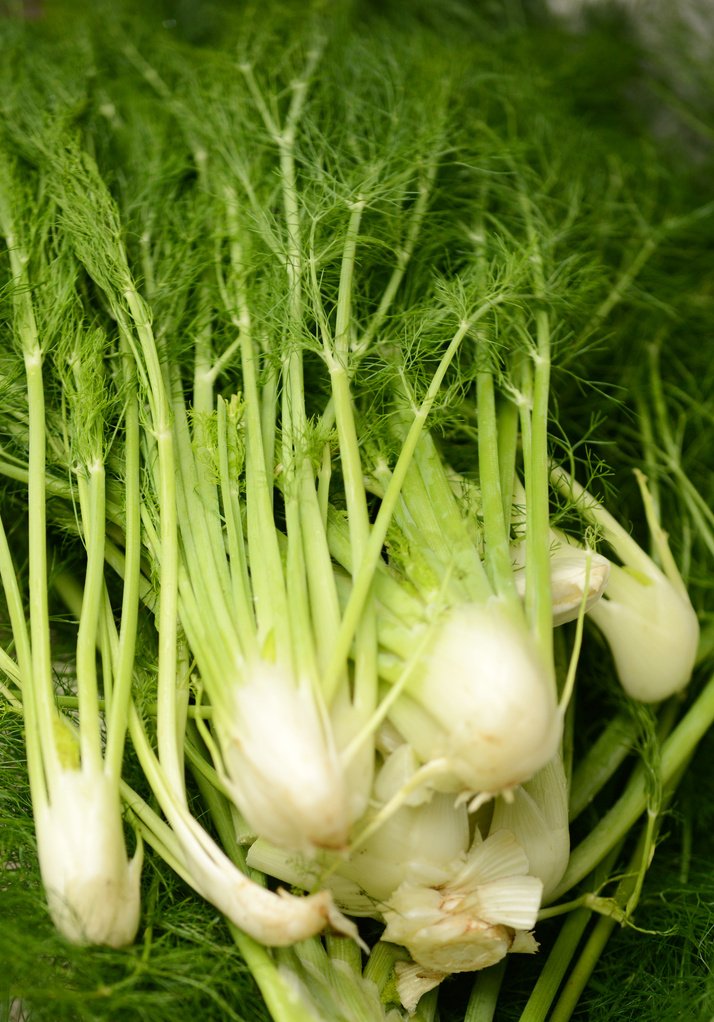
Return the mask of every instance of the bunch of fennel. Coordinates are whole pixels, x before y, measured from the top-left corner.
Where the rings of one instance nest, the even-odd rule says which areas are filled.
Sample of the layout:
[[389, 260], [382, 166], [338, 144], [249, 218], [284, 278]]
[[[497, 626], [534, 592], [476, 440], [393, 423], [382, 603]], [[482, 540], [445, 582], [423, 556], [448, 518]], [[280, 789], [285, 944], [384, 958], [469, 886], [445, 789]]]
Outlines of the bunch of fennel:
[[[348, 67], [363, 66], [357, 104], [338, 126], [321, 117], [344, 101], [339, 59], [349, 48], [327, 18], [310, 25], [302, 43], [273, 63], [279, 43], [264, 36], [238, 56], [154, 53], [163, 73], [125, 38], [120, 48], [142, 81], [131, 86], [152, 111], [141, 127], [156, 143], [153, 166], [130, 150], [118, 205], [106, 186], [108, 156], [136, 144], [132, 108], [103, 102], [99, 112], [116, 136], [116, 150], [88, 123], [100, 154], [62, 133], [76, 113], [68, 102], [60, 129], [23, 110], [9, 120], [4, 225], [25, 362], [59, 364], [48, 332], [41, 352], [26, 325], [36, 313], [16, 228], [19, 181], [34, 166], [35, 204], [46, 201], [53, 228], [36, 234], [37, 283], [56, 291], [52, 268], [74, 267], [63, 292], [85, 321], [102, 323], [89, 349], [74, 338], [68, 362], [78, 372], [102, 354], [103, 385], [115, 391], [107, 422], [84, 419], [97, 400], [69, 380], [48, 419], [55, 475], [47, 481], [36, 372], [14, 432], [28, 447], [7, 469], [27, 479], [30, 514], [43, 514], [45, 485], [60, 498], [56, 524], [77, 531], [70, 508], [79, 505], [81, 535], [93, 553], [81, 604], [60, 586], [82, 623], [80, 726], [96, 727], [95, 647], [101, 651], [105, 713], [114, 720], [113, 677], [153, 684], [121, 639], [139, 592], [156, 629], [155, 717], [125, 707], [116, 718], [120, 744], [128, 720], [136, 753], [168, 825], [137, 791], [122, 787], [139, 831], [197, 891], [263, 944], [289, 944], [330, 924], [352, 936], [356, 931], [335, 908], [385, 918], [387, 938], [407, 945], [414, 961], [397, 967], [401, 1001], [410, 1008], [447, 974], [488, 966], [512, 950], [534, 950], [531, 931], [542, 898], [564, 893], [598, 863], [641, 812], [650, 795], [636, 778], [604, 843], [597, 834], [567, 862], [568, 774], [561, 757], [562, 733], [581, 637], [576, 629], [570, 668], [558, 686], [554, 646], [555, 545], [574, 562], [576, 614], [588, 606], [593, 572], [608, 565], [570, 536], [552, 533], [548, 434], [551, 349], [557, 329], [557, 288], [572, 283], [558, 249], [579, 212], [577, 188], [550, 205], [527, 154], [496, 154], [503, 118], [479, 106], [463, 128], [440, 66], [431, 69], [432, 118], [420, 124], [423, 106], [389, 96], [405, 61], [366, 62], [374, 38], [354, 36]], [[451, 470], [425, 426], [456, 412], [455, 397], [476, 400], [477, 441], [469, 448], [477, 486]], [[248, 858], [278, 877], [324, 890], [310, 899], [288, 899], [254, 887], [225, 854], [243, 862], [236, 840], [253, 844]], [[184, 778], [184, 747], [211, 805], [224, 807], [220, 847], [191, 814]], [[132, 594], [119, 634], [97, 571], [103, 557]], [[103, 508], [85, 480], [101, 463], [111, 434], [117, 497]], [[622, 535], [569, 483], [570, 509], [597, 524], [620, 554]], [[4, 569], [22, 678], [22, 603], [7, 550]], [[370, 431], [370, 386], [377, 373], [385, 382], [386, 428]], [[404, 833], [430, 833], [438, 820], [443, 848], [419, 849], [405, 866]], [[610, 312], [639, 267], [637, 254], [606, 288]], [[449, 213], [460, 259], [446, 259], [438, 222]], [[671, 688], [687, 683], [696, 633], [684, 601], [691, 641]], [[476, 155], [506, 176], [496, 189], [473, 162]], [[145, 196], [147, 182], [166, 189], [160, 216]], [[279, 981], [271, 979], [272, 1011], [290, 1011]], [[168, 156], [178, 131], [192, 174]], [[455, 150], [466, 168], [446, 201]], [[42, 543], [29, 570], [46, 587]], [[113, 944], [81, 919], [76, 936]], [[267, 962], [244, 938], [240, 947], [258, 969]], [[142, 221], [137, 247], [126, 243], [124, 226]], [[429, 252], [441, 272], [433, 276], [416, 252]], [[31, 651], [49, 632], [45, 610]], [[463, 139], [473, 127], [480, 140], [475, 154]], [[680, 589], [671, 559], [664, 574]], [[53, 244], [72, 251], [53, 261]], [[652, 579], [644, 553], [637, 570]], [[393, 79], [379, 92], [385, 65]]]

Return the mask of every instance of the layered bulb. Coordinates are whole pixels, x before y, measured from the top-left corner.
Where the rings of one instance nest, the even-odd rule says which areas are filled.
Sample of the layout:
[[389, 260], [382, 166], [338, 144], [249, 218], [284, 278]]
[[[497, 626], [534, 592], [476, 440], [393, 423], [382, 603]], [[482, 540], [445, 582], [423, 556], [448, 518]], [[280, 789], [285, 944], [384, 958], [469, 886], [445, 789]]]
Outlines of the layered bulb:
[[525, 781], [556, 754], [562, 733], [562, 714], [556, 702], [554, 688], [525, 626], [516, 621], [500, 598], [492, 597], [484, 604], [465, 604], [448, 609], [435, 627], [435, 634], [402, 695], [389, 714], [394, 724], [424, 762], [438, 760], [444, 763], [444, 779], [439, 783], [455, 790], [495, 794]]
[[344, 775], [327, 720], [322, 713], [313, 693], [306, 685], [296, 685], [291, 672], [277, 664], [258, 659], [251, 667], [246, 680], [232, 690], [230, 711], [217, 716], [215, 724], [225, 771], [224, 782], [232, 799], [256, 834], [284, 848], [310, 853], [315, 848], [342, 848], [346, 845], [351, 816]]
[[606, 594], [590, 609], [590, 616], [605, 637], [611, 650], [620, 682], [629, 696], [645, 702], [658, 702], [681, 690], [688, 684], [696, 659], [699, 636], [698, 619], [658, 518], [645, 476], [640, 471], [635, 471], [651, 536], [654, 556], [658, 557], [659, 565], [649, 556], [596, 499], [577, 483], [561, 468], [552, 473], [556, 486], [576, 499], [585, 517], [600, 529], [603, 538], [617, 554], [623, 566], [612, 564]]
[[683, 689], [689, 682], [695, 662], [699, 638], [699, 626], [696, 614], [684, 589], [675, 584], [651, 561], [646, 571], [613, 565], [607, 595], [591, 612], [592, 619], [604, 635], [610, 647], [621, 684], [630, 697], [647, 702], [658, 702]]
[[140, 845], [131, 861], [127, 857], [119, 796], [115, 785], [102, 770], [61, 768], [59, 775], [51, 779], [49, 803], [36, 807], [35, 819], [39, 863], [50, 912], [57, 929], [72, 943], [83, 945], [97, 944], [119, 948], [132, 943], [138, 927], [140, 910], [140, 878], [143, 855]]
[[[512, 952], [532, 953], [538, 949], [532, 932], [542, 900], [543, 881], [531, 871], [528, 856], [510, 830], [493, 828], [484, 840], [479, 828], [470, 826], [467, 806], [454, 795], [410, 785], [419, 770], [419, 759], [407, 743], [402, 743], [388, 756], [375, 780], [372, 810], [365, 817], [348, 856], [339, 859], [323, 854], [311, 859], [292, 856], [262, 840], [255, 841], [248, 854], [248, 864], [303, 888], [327, 887], [340, 907], [350, 914], [384, 919], [386, 926], [382, 939], [405, 946], [413, 962], [397, 964], [397, 985], [402, 1002], [411, 1012], [422, 994], [436, 986], [449, 974], [486, 968]], [[386, 806], [399, 806], [381, 818]]]
[[509, 953], [534, 953], [539, 948], [532, 934], [541, 902], [542, 884], [538, 878], [528, 875], [529, 863], [523, 850], [509, 831], [499, 830], [483, 840], [477, 828], [475, 838], [465, 858], [445, 865], [443, 878], [437, 886], [415, 874], [394, 892], [384, 913], [386, 924], [383, 939], [406, 946], [414, 965], [397, 966], [397, 986], [404, 1006], [413, 1011], [419, 998], [450, 974], [480, 970], [495, 964]]

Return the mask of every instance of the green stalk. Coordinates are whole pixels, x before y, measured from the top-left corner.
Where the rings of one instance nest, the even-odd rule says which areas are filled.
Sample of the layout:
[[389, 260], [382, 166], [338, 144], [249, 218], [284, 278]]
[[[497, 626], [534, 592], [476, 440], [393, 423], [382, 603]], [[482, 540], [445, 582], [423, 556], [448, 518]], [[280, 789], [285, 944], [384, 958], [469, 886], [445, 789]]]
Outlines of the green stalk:
[[[647, 807], [648, 801], [647, 782], [643, 772], [638, 770], [620, 798], [601, 819], [588, 836], [572, 851], [567, 869], [551, 901], [555, 901], [580, 882], [627, 833]], [[667, 786], [682, 767], [708, 729], [714, 724], [714, 675], [709, 681], [687, 713], [664, 743], [661, 752], [661, 782]]]
[[[364, 477], [350, 391], [349, 374], [349, 351], [352, 290], [356, 250], [361, 218], [365, 203], [361, 197], [353, 204], [345, 238], [340, 277], [333, 353], [325, 352], [330, 374], [349, 522], [351, 552], [354, 565], [361, 565], [369, 540], [370, 527], [364, 484]], [[353, 655], [355, 675], [353, 701], [363, 715], [368, 715], [373, 711], [377, 701], [376, 632], [376, 618], [374, 609], [365, 599], [355, 630]]]
[[215, 376], [211, 361], [211, 309], [207, 285], [201, 286], [199, 301], [200, 305], [199, 320], [197, 325], [194, 346], [193, 399], [193, 409], [195, 414], [204, 418], [210, 415], [213, 409], [213, 387]]
[[[27, 717], [28, 759], [32, 761], [33, 799], [43, 805], [47, 796], [41, 763], [45, 764], [48, 777], [57, 776], [60, 768], [53, 730], [56, 717], [52, 680], [48, 599], [47, 595], [45, 409], [42, 369], [43, 358], [32, 302], [28, 268], [29, 256], [18, 237], [14, 209], [16, 184], [4, 166], [0, 180], [0, 229], [5, 236], [15, 288], [13, 292], [13, 308], [15, 332], [20, 343], [25, 366], [28, 400], [28, 425], [29, 445], [28, 468], [29, 590], [30, 635], [28, 640], [22, 603], [4, 529], [2, 530], [3, 572], [10, 612], [14, 615], [13, 630], [22, 673], [28, 684], [24, 700]], [[33, 749], [35, 735], [39, 741], [39, 747]]]
[[[375, 521], [356, 576], [348, 604], [343, 615], [339, 636], [323, 683], [327, 694], [333, 691], [349, 651], [361, 615], [371, 589], [372, 581], [406, 474], [429, 413], [438, 393], [447, 370], [462, 341], [478, 320], [498, 302], [497, 298], [482, 305], [471, 317], [460, 324], [439, 365], [421, 405], [414, 416]], [[489, 590], [484, 577], [485, 597]]]
[[[288, 537], [286, 556], [286, 585], [291, 631], [291, 645], [296, 669], [300, 678], [310, 678], [313, 688], [317, 687], [317, 669], [308, 596], [305, 556], [300, 515], [299, 482], [301, 455], [295, 448], [304, 441], [297, 431], [288, 394], [283, 391], [283, 447], [284, 495], [285, 518]], [[298, 411], [297, 419], [302, 417]]]
[[[452, 490], [431, 434], [425, 430], [416, 445], [412, 470], [408, 472], [401, 492], [405, 495], [410, 475], [417, 473], [423, 481], [425, 491], [428, 496], [429, 511], [436, 519], [440, 540], [446, 542], [447, 554], [443, 561], [445, 567], [456, 575], [466, 591], [466, 599], [478, 602], [484, 597], [485, 574], [481, 560], [464, 519], [464, 514]], [[397, 507], [394, 518], [406, 532], [406, 521], [400, 520]], [[436, 551], [436, 545], [432, 546], [432, 535], [425, 545], [428, 550]], [[414, 519], [421, 530], [422, 518], [416, 513]], [[451, 579], [449, 584], [456, 584], [456, 579]]]
[[223, 514], [225, 521], [234, 602], [236, 607], [236, 629], [240, 638], [241, 647], [248, 656], [258, 655], [254, 614], [252, 603], [238, 493], [238, 485], [230, 470], [228, 442], [228, 406], [221, 396], [217, 402], [217, 419], [219, 467]]
[[[127, 730], [136, 643], [141, 575], [140, 465], [139, 419], [135, 372], [129, 363], [130, 352], [126, 339], [122, 337], [121, 350], [123, 374], [128, 393], [124, 413], [125, 432], [124, 445], [124, 471], [125, 483], [123, 585], [119, 645], [115, 668], [115, 680], [112, 694], [111, 711], [108, 718], [105, 760], [105, 771], [118, 783], [120, 778]], [[102, 555], [107, 556], [107, 544], [105, 540]]]
[[43, 764], [41, 737], [32, 687], [32, 660], [30, 638], [28, 632], [23, 601], [3, 521], [0, 515], [0, 572], [18, 660], [19, 675], [24, 680], [22, 710], [24, 714], [27, 761], [33, 804], [39, 809], [47, 805], [47, 794]]
[[262, 996], [274, 1022], [322, 1022], [297, 996], [293, 987], [279, 970], [268, 950], [238, 929], [235, 925], [228, 921], [228, 926], [232, 936], [260, 990]]
[[255, 613], [258, 625], [259, 643], [263, 643], [272, 635], [278, 659], [290, 664], [290, 646], [288, 605], [281, 557], [274, 525], [272, 498], [272, 480], [267, 474], [262, 433], [261, 413], [255, 368], [255, 352], [252, 340], [252, 326], [243, 283], [242, 252], [235, 209], [227, 206], [231, 244], [231, 260], [235, 284], [235, 299], [238, 307], [242, 370], [245, 396], [246, 443], [246, 501], [248, 546], [251, 568], [251, 582], [256, 603]]
[[178, 475], [176, 492], [178, 519], [186, 567], [200, 608], [212, 620], [216, 646], [220, 643], [226, 651], [234, 650], [236, 642], [235, 608], [231, 607], [232, 589], [225, 553], [216, 488], [194, 455], [180, 380], [176, 379], [176, 368], [170, 373], [174, 377], [172, 407], [173, 433], [178, 466]]
[[301, 524], [314, 637], [318, 664], [321, 674], [324, 672], [339, 630], [340, 620], [340, 611], [334, 572], [327, 539], [327, 511], [330, 470], [329, 446], [325, 445], [318, 491], [316, 491], [311, 467], [307, 462], [302, 466], [300, 482], [300, 502]]
[[[552, 633], [553, 628], [550, 583], [549, 529], [549, 501], [548, 416], [551, 354], [550, 317], [545, 308], [541, 307], [535, 311], [536, 333], [535, 349], [530, 355], [533, 365], [531, 398], [532, 404], [529, 420], [528, 453], [524, 452], [524, 463], [526, 482], [526, 611], [537, 641], [543, 663], [547, 666], [550, 676], [555, 679]], [[524, 215], [533, 271], [534, 290], [537, 303], [542, 306], [545, 300], [545, 280], [542, 253], [534, 223], [530, 201], [522, 191], [519, 201]]]
[[43, 757], [49, 776], [55, 776], [60, 769], [53, 731], [55, 717], [51, 663], [47, 576], [47, 535], [45, 473], [45, 407], [42, 374], [42, 355], [37, 334], [34, 316], [28, 294], [23, 296], [19, 320], [19, 333], [23, 345], [28, 391], [29, 419], [28, 494], [29, 558], [29, 601], [30, 635], [32, 654], [32, 679], [30, 697], [34, 703]]
[[464, 1017], [464, 1022], [493, 1022], [502, 983], [505, 975], [508, 960], [505, 956], [500, 962], [488, 968], [482, 970], [478, 973], [471, 992]]
[[[569, 1022], [611, 935], [618, 922], [616, 915], [601, 915], [563, 989], [548, 1022]], [[631, 918], [640, 897], [643, 878], [650, 861], [657, 833], [663, 820], [661, 813], [665, 812], [674, 794], [677, 784], [689, 761], [688, 759], [673, 780], [663, 800], [659, 815], [655, 820], [651, 815], [642, 830], [636, 847], [614, 895], [614, 902]]]
[[77, 636], [76, 668], [81, 729], [79, 735], [82, 765], [97, 771], [101, 769], [102, 762], [97, 683], [96, 648], [102, 603], [104, 598], [104, 543], [105, 539], [104, 464], [98, 459], [87, 466], [89, 480], [79, 475], [78, 484], [87, 558], [84, 591]]
[[579, 908], [569, 914], [561, 928], [555, 943], [538, 978], [524, 1010], [519, 1018], [519, 1022], [544, 1022], [563, 979], [592, 915], [591, 910]]
[[157, 622], [159, 641], [157, 736], [160, 756], [172, 787], [177, 794], [184, 791], [182, 747], [178, 740], [176, 693], [178, 620], [178, 525], [176, 501], [176, 471], [169, 402], [161, 370], [149, 316], [144, 302], [133, 288], [128, 288], [124, 293], [140, 342], [150, 384], [149, 401], [151, 409], [153, 432], [157, 448], [159, 477], [158, 500], [160, 511], [160, 598]]
[[483, 503], [484, 532], [487, 567], [496, 591], [508, 604], [516, 615], [521, 615], [520, 601], [516, 590], [511, 561], [509, 543], [510, 515], [507, 521], [504, 516], [504, 495], [501, 489], [501, 471], [499, 462], [497, 422], [492, 372], [480, 371], [477, 377], [479, 477]]
[[595, 741], [587, 750], [579, 762], [573, 776], [570, 788], [570, 822], [576, 819], [598, 793], [622, 763], [632, 750], [635, 738], [635, 728], [632, 719], [621, 713], [611, 719]]
[[504, 520], [507, 533], [510, 529], [515, 481], [515, 467], [518, 442], [518, 429], [519, 413], [516, 405], [511, 399], [503, 399], [500, 404], [497, 411], [496, 429], [498, 441], [498, 461], [500, 473], [500, 484], [503, 507]]

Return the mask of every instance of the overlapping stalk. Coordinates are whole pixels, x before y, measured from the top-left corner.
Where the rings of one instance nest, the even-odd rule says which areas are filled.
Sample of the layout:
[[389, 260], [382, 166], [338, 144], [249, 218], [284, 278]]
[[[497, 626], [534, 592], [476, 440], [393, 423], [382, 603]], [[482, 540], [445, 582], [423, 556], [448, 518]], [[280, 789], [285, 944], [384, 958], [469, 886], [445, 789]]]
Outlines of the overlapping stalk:
[[[270, 33], [233, 51], [193, 53], [115, 36], [122, 63], [115, 102], [102, 105], [106, 136], [89, 119], [77, 137], [7, 117], [8, 168], [0, 179], [0, 214], [8, 251], [16, 357], [24, 362], [26, 384], [3, 416], [3, 472], [27, 485], [30, 584], [27, 609], [5, 535], [0, 555], [17, 661], [6, 653], [2, 693], [24, 718], [40, 856], [52, 915], [69, 938], [116, 945], [130, 941], [137, 924], [140, 852], [128, 862], [118, 792], [139, 835], [194, 889], [223, 912], [276, 1020], [355, 1018], [435, 1017], [437, 986], [452, 973], [481, 971], [467, 1017], [493, 1018], [503, 961], [510, 952], [536, 952], [539, 920], [574, 911], [562, 931], [570, 952], [583, 908], [629, 921], [653, 845], [664, 785], [675, 781], [712, 716], [709, 689], [669, 735], [649, 722], [647, 759], [601, 825], [569, 852], [568, 806], [580, 813], [623, 761], [627, 728], [606, 721], [592, 752], [573, 751], [584, 612], [603, 628], [625, 689], [653, 701], [688, 684], [699, 627], [644, 481], [640, 482], [659, 567], [553, 458], [553, 368], [568, 351], [561, 337], [588, 337], [616, 308], [656, 247], [647, 243], [596, 284], [595, 262], [576, 223], [593, 212], [578, 192], [539, 175], [504, 102], [505, 124], [485, 97], [475, 113], [457, 95], [479, 90], [458, 62], [422, 64], [426, 103], [409, 88], [399, 34], [368, 64], [374, 36], [338, 41], [332, 21], [317, 14], [284, 52]], [[101, 927], [72, 908], [69, 883], [51, 873], [46, 821], [53, 805], [84, 827], [84, 781], [90, 774], [111, 812], [111, 881], [121, 889]], [[54, 587], [76, 617], [76, 695], [61, 699], [78, 713], [78, 739], [54, 704], [46, 523], [87, 555], [82, 586], [62, 574]], [[641, 624], [651, 604], [680, 615], [688, 640], [681, 656], [657, 656], [664, 680], [646, 694], [623, 646], [621, 619]], [[610, 899], [595, 891], [615, 866], [607, 856], [645, 811], [633, 892]], [[67, 310], [59, 341], [50, 315], [38, 328], [39, 287], [56, 288]], [[125, 127], [133, 118], [156, 146], [146, 168]], [[127, 727], [144, 780], [121, 780]], [[603, 600], [610, 562], [590, 548], [600, 538], [623, 559]], [[17, 198], [23, 171], [43, 184], [26, 208]], [[360, 78], [355, 105], [345, 97], [342, 57]], [[581, 283], [599, 293], [583, 314], [571, 294]], [[308, 897], [271, 890], [265, 875], [303, 888]], [[375, 943], [362, 978], [359, 944]], [[544, 1011], [539, 987], [524, 1019]], [[544, 974], [552, 986], [561, 966], [552, 956]], [[48, 352], [58, 379], [47, 389]], [[343, 913], [372, 920], [359, 930]], [[580, 266], [567, 246], [584, 246]]]

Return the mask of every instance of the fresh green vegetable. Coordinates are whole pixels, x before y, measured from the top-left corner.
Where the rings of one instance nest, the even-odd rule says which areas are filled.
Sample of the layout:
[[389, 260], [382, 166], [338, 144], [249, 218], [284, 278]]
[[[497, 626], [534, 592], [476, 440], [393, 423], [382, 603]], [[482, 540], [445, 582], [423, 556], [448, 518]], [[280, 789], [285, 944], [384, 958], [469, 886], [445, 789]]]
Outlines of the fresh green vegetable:
[[[116, 981], [69, 983], [61, 1012], [156, 1017], [172, 1003], [155, 996], [177, 932], [197, 947], [195, 988], [223, 1018], [254, 1015], [252, 1006], [218, 984], [212, 962], [245, 962], [276, 1022], [335, 1019], [462, 1018], [570, 1018], [616, 922], [647, 927], [648, 867], [678, 783], [712, 719], [707, 575], [714, 542], [703, 444], [683, 445], [688, 429], [709, 436], [705, 372], [687, 374], [685, 353], [663, 372], [664, 334], [647, 333], [656, 314], [701, 325], [702, 292], [685, 277], [669, 280], [681, 244], [705, 251], [712, 208], [691, 175], [672, 171], [609, 85], [615, 115], [602, 128], [588, 121], [592, 94], [571, 70], [604, 35], [566, 40], [516, 5], [476, 14], [466, 6], [326, 4], [297, 11], [272, 3], [235, 12], [197, 9], [194, 20], [121, 6], [67, 22], [64, 7], [32, 24], [8, 18], [0, 127], [1, 181], [0, 406], [4, 592], [1, 762], [27, 761], [40, 866], [51, 917], [72, 942], [121, 946], [139, 932], [137, 949], [50, 953], [54, 961], [104, 963]], [[11, 972], [6, 1014], [42, 1015], [49, 1001], [17, 965]], [[14, 767], [3, 795], [26, 850], [30, 829], [25, 774]], [[4, 903], [16, 919], [24, 857], [3, 840]], [[203, 898], [223, 913], [210, 945], [188, 920], [207, 919]], [[627, 467], [636, 467], [645, 510], [629, 500]], [[94, 872], [75, 868], [88, 854], [104, 871], [99, 899]], [[594, 911], [600, 918], [577, 961], [577, 947]], [[686, 956], [695, 998], [703, 997], [701, 975]], [[96, 832], [86, 826], [88, 800], [98, 805]], [[619, 498], [597, 453], [613, 464]], [[572, 961], [574, 981], [555, 999]], [[143, 841], [151, 867], [138, 876]]]

